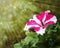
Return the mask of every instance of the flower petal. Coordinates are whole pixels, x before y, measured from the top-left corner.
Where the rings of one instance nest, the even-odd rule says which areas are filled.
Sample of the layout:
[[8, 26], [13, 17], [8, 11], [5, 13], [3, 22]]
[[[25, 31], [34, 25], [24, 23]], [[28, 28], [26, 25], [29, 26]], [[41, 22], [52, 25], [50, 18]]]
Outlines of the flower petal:
[[34, 31], [39, 31], [40, 29], [40, 27], [33, 27]]
[[38, 25], [27, 25], [26, 23], [26, 27], [25, 25], [24, 30], [29, 30], [30, 28], [39, 27]]
[[34, 20], [30, 20], [29, 23], [28, 21], [24, 29], [25, 30], [27, 30], [34, 27], [39, 27], [39, 26]]
[[47, 17], [48, 13], [50, 13], [50, 10], [48, 10], [44, 12], [44, 16], [42, 20], [43, 24], [44, 23]]
[[57, 22], [57, 20], [56, 16], [55, 16], [51, 14], [49, 14], [46, 19], [45, 24], [53, 24]]
[[36, 30], [36, 33], [42, 35], [45, 33], [46, 27], [45, 28], [41, 27], [40, 28], [37, 32]]
[[44, 22], [46, 18], [46, 17], [50, 11], [51, 10], [46, 10], [48, 11], [43, 12], [39, 15], [37, 15], [37, 17], [40, 21], [44, 23]]
[[36, 14], [35, 16], [34, 14], [33, 19], [37, 24], [42, 25], [40, 20], [36, 17]]
[[30, 19], [28, 23], [27, 21], [27, 25], [39, 25], [34, 21], [36, 20]]

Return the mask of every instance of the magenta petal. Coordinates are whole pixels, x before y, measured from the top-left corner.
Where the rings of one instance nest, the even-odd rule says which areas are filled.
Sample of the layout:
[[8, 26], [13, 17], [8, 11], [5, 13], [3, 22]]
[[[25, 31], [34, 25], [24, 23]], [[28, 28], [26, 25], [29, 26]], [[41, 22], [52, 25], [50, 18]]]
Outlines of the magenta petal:
[[40, 27], [33, 27], [35, 31], [39, 31], [40, 29]]
[[28, 25], [26, 24], [24, 28], [24, 30], [29, 30], [30, 28], [34, 28], [33, 29], [41, 26], [37, 25]]
[[49, 19], [45, 21], [44, 24], [53, 24], [57, 22], [57, 20], [56, 16], [52, 16], [51, 14], [50, 18], [47, 18]]
[[47, 26], [43, 26], [41, 27], [33, 27], [37, 34], [43, 35], [45, 33], [46, 27]]
[[31, 21], [27, 22], [27, 25], [39, 25], [33, 20], [29, 20]]
[[50, 21], [45, 24], [54, 24], [54, 22], [52, 21]]
[[42, 25], [41, 22], [37, 17], [37, 15], [35, 15], [34, 14], [33, 19], [37, 24]]
[[46, 28], [40, 27], [41, 28], [37, 31], [36, 29], [36, 33], [42, 35], [45, 33]]
[[42, 23], [42, 19], [44, 18], [44, 13], [41, 13], [41, 15], [38, 15], [36, 16], [38, 20], [39, 19]]
[[27, 22], [25, 27], [24, 30], [28, 30], [28, 29], [36, 27], [41, 27], [33, 20], [29, 20], [29, 22]]
[[43, 12], [39, 15], [35, 16], [42, 22], [44, 22], [47, 15], [48, 15], [49, 11], [44, 11], [46, 12]]
[[46, 21], [53, 17], [55, 15], [49, 14], [46, 16], [45, 22]]

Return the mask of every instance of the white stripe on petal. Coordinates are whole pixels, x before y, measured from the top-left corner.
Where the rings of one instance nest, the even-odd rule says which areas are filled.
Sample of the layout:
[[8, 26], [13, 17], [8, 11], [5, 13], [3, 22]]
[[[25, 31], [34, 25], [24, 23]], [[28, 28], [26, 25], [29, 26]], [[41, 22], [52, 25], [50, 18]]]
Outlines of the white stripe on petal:
[[26, 23], [26, 27], [25, 25], [24, 30], [27, 30], [33, 27], [39, 27], [39, 25], [27, 25]]
[[43, 19], [42, 20], [43, 24], [46, 18], [46, 14], [45, 14]]
[[42, 29], [44, 28], [40, 27], [40, 30], [35, 33], [43, 35], [45, 32], [46, 28]]
[[57, 20], [56, 16], [54, 16], [48, 20], [43, 24], [45, 24], [51, 21], [53, 21], [55, 24], [57, 21]]
[[33, 18], [34, 21], [38, 24], [42, 25], [40, 20], [37, 18], [36, 19], [36, 15], [34, 15]]
[[50, 13], [50, 10], [46, 10], [48, 11], [45, 11], [45, 14], [43, 19], [42, 20], [43, 24], [45, 20], [48, 13]]

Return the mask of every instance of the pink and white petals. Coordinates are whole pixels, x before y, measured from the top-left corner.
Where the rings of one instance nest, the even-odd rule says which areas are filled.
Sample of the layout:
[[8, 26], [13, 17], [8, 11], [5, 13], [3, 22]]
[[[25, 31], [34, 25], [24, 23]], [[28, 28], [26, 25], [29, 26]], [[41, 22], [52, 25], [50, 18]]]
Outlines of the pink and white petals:
[[48, 14], [49, 12], [50, 14], [50, 10], [47, 10], [47, 11], [40, 13], [42, 14], [36, 15], [36, 18], [42, 22], [44, 22], [46, 18], [46, 17]]
[[38, 34], [43, 35], [45, 32], [46, 28], [39, 27], [41, 28], [37, 31], [35, 32]]
[[41, 22], [37, 17], [37, 15], [35, 15], [34, 14], [33, 19], [37, 24], [42, 25]]
[[57, 22], [57, 19], [55, 15], [51, 14], [49, 14], [50, 12], [50, 10], [47, 10], [47, 11], [40, 13], [42, 14], [37, 15], [37, 14], [33, 16], [33, 18], [28, 21], [30, 22], [27, 22], [25, 27], [24, 30], [29, 30], [31, 28], [35, 29], [33, 30], [36, 31], [37, 34], [39, 34], [43, 35], [45, 32], [47, 24], [48, 25], [53, 24]]
[[28, 30], [31, 29], [29, 28], [40, 27], [34, 20], [29, 20], [29, 22], [27, 22], [25, 27], [24, 30]]
[[57, 22], [57, 20], [56, 16], [54, 16], [52, 17], [44, 22], [46, 23], [44, 24], [49, 24], [47, 25], [53, 24]]
[[46, 27], [44, 26], [41, 27], [37, 25], [28, 25], [26, 24], [25, 28], [23, 29], [27, 31], [28, 30], [31, 28], [35, 29], [33, 30], [36, 31], [37, 34], [43, 35], [45, 33]]

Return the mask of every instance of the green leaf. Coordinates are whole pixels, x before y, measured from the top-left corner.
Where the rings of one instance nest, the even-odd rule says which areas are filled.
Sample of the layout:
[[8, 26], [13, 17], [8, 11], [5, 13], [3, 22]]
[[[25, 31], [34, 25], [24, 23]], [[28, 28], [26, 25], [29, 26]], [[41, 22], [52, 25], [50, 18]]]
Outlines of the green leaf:
[[14, 48], [21, 48], [20, 45], [20, 43], [16, 43], [14, 46]]

